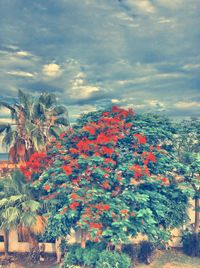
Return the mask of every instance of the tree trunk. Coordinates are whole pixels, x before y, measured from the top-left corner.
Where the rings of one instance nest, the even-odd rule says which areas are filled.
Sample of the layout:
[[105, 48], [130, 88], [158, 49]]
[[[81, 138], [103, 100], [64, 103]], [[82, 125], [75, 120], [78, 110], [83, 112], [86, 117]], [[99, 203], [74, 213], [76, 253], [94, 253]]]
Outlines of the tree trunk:
[[56, 263], [60, 263], [61, 262], [62, 252], [60, 247], [61, 245], [61, 237], [57, 237], [59, 238], [56, 238], [55, 247], [56, 252], [56, 256], [57, 260]]
[[81, 248], [85, 248], [86, 246], [86, 237], [87, 235], [85, 230], [83, 228], [81, 231]]
[[198, 238], [199, 229], [200, 221], [199, 206], [200, 204], [199, 199], [197, 196], [195, 199], [195, 219], [194, 232]]
[[6, 229], [4, 229], [4, 248], [5, 256], [8, 256], [9, 254], [9, 231]]

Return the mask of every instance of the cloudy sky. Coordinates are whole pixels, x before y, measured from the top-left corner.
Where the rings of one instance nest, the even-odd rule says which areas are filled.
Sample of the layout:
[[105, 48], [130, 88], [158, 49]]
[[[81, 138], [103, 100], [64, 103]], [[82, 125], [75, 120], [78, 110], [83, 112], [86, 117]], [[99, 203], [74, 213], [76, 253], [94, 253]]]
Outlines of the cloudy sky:
[[[36, 95], [40, 91], [47, 91], [56, 93], [60, 101], [68, 106], [71, 121], [75, 120], [79, 114], [113, 104], [132, 107], [137, 111], [151, 111], [164, 113], [175, 118], [182, 118], [190, 116], [200, 116], [200, 26], [200, 0], [194, 0], [43, 0], [0, 0], [0, 85], [1, 99], [11, 101], [16, 95], [19, 88]], [[4, 122], [8, 116], [8, 111], [0, 110], [0, 121]]]

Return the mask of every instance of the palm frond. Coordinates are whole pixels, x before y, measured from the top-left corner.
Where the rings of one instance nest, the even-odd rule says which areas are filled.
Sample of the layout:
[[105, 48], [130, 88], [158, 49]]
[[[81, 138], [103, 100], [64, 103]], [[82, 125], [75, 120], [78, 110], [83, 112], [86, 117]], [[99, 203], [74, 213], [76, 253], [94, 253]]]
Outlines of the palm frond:
[[5, 222], [5, 226], [7, 221], [7, 225], [11, 225], [10, 226], [17, 224], [18, 221], [19, 223], [20, 212], [18, 208], [16, 207], [8, 207], [10, 208], [6, 208], [1, 215], [6, 221]]
[[61, 117], [57, 118], [54, 122], [54, 124], [63, 125], [64, 126], [68, 126], [69, 124], [69, 120], [65, 117]]
[[38, 211], [40, 207], [40, 203], [34, 200], [27, 200], [23, 202], [22, 205], [22, 209], [25, 211], [36, 212]]

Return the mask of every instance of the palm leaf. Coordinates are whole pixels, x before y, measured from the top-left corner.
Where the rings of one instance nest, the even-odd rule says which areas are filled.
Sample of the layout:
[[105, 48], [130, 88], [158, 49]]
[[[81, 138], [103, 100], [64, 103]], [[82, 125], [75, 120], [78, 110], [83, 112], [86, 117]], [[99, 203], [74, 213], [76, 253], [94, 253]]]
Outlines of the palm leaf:
[[10, 126], [8, 129], [7, 127], [6, 133], [2, 140], [2, 145], [6, 147], [11, 146], [13, 144], [17, 137], [17, 132], [16, 130], [12, 130]]
[[49, 130], [49, 134], [57, 138], [57, 136], [58, 138], [61, 132], [58, 127], [52, 126], [51, 126]]
[[19, 209], [16, 207], [10, 207], [6, 209], [5, 209], [1, 215], [7, 222], [7, 225], [13, 225], [17, 223], [19, 221], [20, 213]]
[[40, 207], [40, 203], [34, 200], [27, 200], [28, 201], [24, 201], [22, 204], [22, 206], [23, 210], [32, 212], [36, 212], [38, 211]]
[[68, 126], [69, 124], [69, 120], [67, 118], [63, 117], [61, 117], [57, 118], [54, 122], [54, 124], [63, 125], [64, 126]]

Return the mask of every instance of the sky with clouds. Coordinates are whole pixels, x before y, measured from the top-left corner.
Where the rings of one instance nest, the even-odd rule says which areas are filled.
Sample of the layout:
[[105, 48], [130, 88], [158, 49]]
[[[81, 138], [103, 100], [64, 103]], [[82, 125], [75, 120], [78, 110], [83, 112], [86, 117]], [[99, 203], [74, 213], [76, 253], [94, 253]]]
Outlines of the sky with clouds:
[[[56, 0], [35, 0], [31, 1], [23, 0], [0, 0], [0, 85], [1, 99], [11, 101], [16, 95], [19, 88], [34, 95], [42, 91], [47, 91], [56, 93], [60, 101], [68, 107], [70, 118], [72, 122], [82, 113], [90, 111], [113, 104], [128, 107], [133, 107], [137, 112], [150, 111], [164, 113], [175, 118], [182, 118], [192, 116], [200, 116], [200, 51], [199, 47], [200, 39], [200, 0]], [[4, 108], [0, 113], [0, 122], [8, 121], [8, 113]]]

